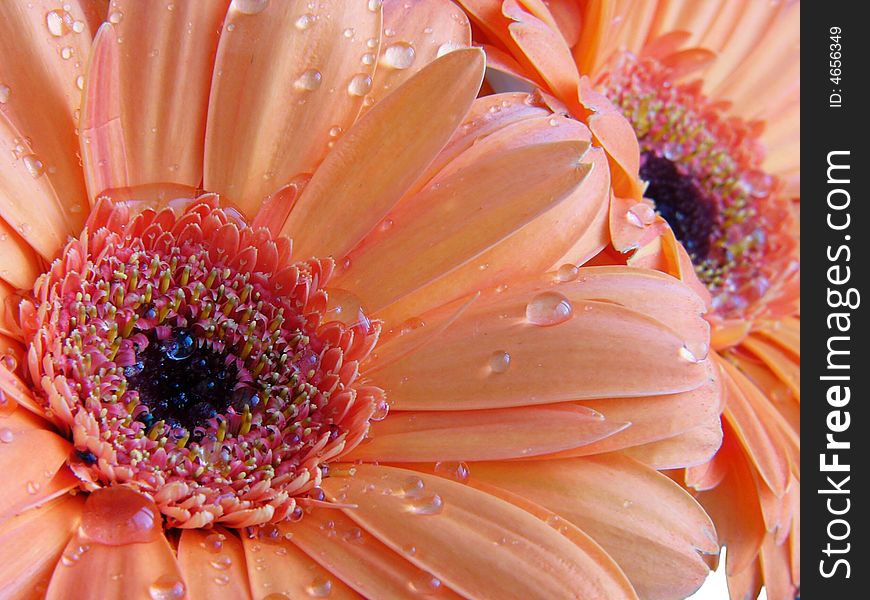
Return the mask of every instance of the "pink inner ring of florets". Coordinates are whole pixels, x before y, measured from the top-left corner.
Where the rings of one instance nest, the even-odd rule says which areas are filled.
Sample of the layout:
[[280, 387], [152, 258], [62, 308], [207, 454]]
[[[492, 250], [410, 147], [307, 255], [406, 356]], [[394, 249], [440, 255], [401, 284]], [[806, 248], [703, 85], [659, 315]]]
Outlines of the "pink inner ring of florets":
[[[678, 206], [662, 206], [659, 212], [668, 219], [678, 213], [679, 222], [670, 223], [678, 237], [681, 231], [690, 234], [681, 240], [692, 258], [697, 274], [711, 292], [714, 307], [720, 315], [733, 317], [746, 316], [784, 275], [792, 271], [790, 247], [782, 232], [791, 223], [786, 199], [779, 198], [777, 179], [761, 169], [764, 152], [758, 140], [761, 125], [727, 115], [727, 104], [714, 101], [702, 93], [700, 81], [679, 83], [672, 80], [672, 70], [657, 59], [622, 53], [600, 81], [606, 94], [621, 109], [636, 131], [642, 156], [641, 174], [662, 173], [665, 161], [675, 168], [676, 177], [666, 181], [649, 181], [648, 195], [658, 204], [654, 191], [664, 189], [677, 200]], [[693, 194], [685, 192], [690, 188], [696, 190], [698, 206], [686, 212], [685, 205]]]
[[[35, 299], [22, 307], [22, 323], [31, 340], [29, 359], [30, 375], [48, 417], [72, 437], [75, 451], [69, 463], [88, 489], [119, 483], [129, 484], [153, 496], [170, 526], [197, 527], [216, 521], [235, 528], [301, 516], [302, 506], [324, 500], [318, 487], [328, 463], [348, 451], [365, 436], [370, 418], [386, 409], [382, 389], [358, 385], [359, 365], [375, 345], [380, 325], [364, 320], [351, 326], [337, 321], [325, 322], [327, 294], [323, 288], [333, 268], [331, 259], [290, 263], [290, 242], [272, 238], [267, 230], [253, 231], [216, 206], [214, 197], [202, 199], [183, 212], [146, 210], [130, 219], [127, 208], [100, 203], [81, 238], [69, 242], [64, 254], [34, 286]], [[192, 355], [204, 357], [233, 376], [227, 387], [242, 391], [229, 399], [214, 398], [215, 413], [189, 420], [157, 419], [155, 392], [163, 389], [148, 382], [161, 374], [143, 372], [162, 351], [176, 352], [179, 334]]]

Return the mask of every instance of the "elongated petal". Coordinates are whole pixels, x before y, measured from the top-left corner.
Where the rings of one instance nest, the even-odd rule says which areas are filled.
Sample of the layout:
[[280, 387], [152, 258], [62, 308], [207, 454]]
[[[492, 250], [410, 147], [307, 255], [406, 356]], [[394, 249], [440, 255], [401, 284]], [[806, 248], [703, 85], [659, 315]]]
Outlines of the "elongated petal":
[[271, 594], [284, 594], [290, 598], [323, 597], [336, 598], [340, 600], [362, 598], [358, 594], [331, 573], [322, 567], [294, 544], [285, 540], [273, 540], [268, 538], [252, 539], [242, 536], [242, 543], [244, 547], [251, 592], [255, 598], [263, 598]]
[[25, 3], [3, 3], [0, 7], [0, 55], [6, 57], [0, 65], [0, 139], [3, 155], [0, 168], [0, 215], [26, 239], [44, 258], [51, 259], [65, 241], [67, 233], [77, 233], [84, 221], [85, 191], [83, 177], [78, 164], [75, 113], [79, 108], [82, 83], [93, 33], [84, 2], [75, 1], [59, 4], [44, 0]]
[[0, 254], [3, 258], [3, 267], [0, 271], [0, 277], [15, 288], [24, 289], [31, 288], [36, 278], [42, 271], [36, 254], [25, 240], [19, 236], [18, 232], [0, 217]]
[[48, 494], [53, 495], [56, 490], [50, 483], [68, 456], [71, 449], [70, 443], [48, 429], [45, 422], [19, 408], [7, 417], [0, 419], [0, 428], [3, 432], [3, 443], [0, 443], [0, 472], [14, 474], [14, 479], [0, 486], [0, 517], [14, 514], [23, 508], [37, 503]]
[[[341, 495], [358, 507], [344, 510], [346, 514], [396, 552], [412, 544], [421, 550], [407, 559], [426, 570], [461, 594], [477, 598], [578, 598], [580, 591], [575, 584], [585, 580], [584, 566], [588, 564], [586, 554], [568, 539], [528, 512], [481, 491], [444, 478], [391, 467], [358, 465], [353, 476], [345, 478], [333, 477], [324, 481], [324, 489], [333, 497]], [[391, 488], [392, 494], [381, 493]]]
[[698, 552], [716, 553], [718, 549], [712, 523], [700, 507], [685, 491], [664, 475], [629, 458], [616, 454], [565, 460], [504, 463], [479, 463], [471, 466], [470, 481], [479, 481], [500, 487], [536, 502], [575, 524], [599, 543], [620, 565], [642, 598], [684, 598], [701, 584], [708, 570]]
[[182, 578], [171, 547], [162, 532], [155, 541], [117, 546], [103, 545], [82, 537], [78, 532], [69, 542], [64, 552], [66, 559], [62, 558], [57, 564], [46, 594], [46, 600], [60, 600], [68, 598], [71, 589], [84, 598], [99, 598], [107, 600], [122, 599], [132, 597], [150, 597], [152, 588], [183, 589]]
[[23, 599], [33, 597], [46, 589], [51, 575], [73, 531], [78, 525], [83, 503], [83, 496], [66, 496], [50, 503], [37, 510], [30, 510], [0, 524], [0, 579], [3, 583], [3, 594], [5, 598]]
[[371, 97], [379, 101], [415, 73], [440, 56], [450, 51], [471, 46], [471, 33], [469, 21], [459, 7], [448, 0], [423, 0], [412, 4], [402, 0], [385, 0], [382, 5], [384, 38], [381, 44], [377, 67], [373, 79]]
[[[684, 339], [657, 320], [601, 298], [593, 301], [584, 299], [582, 278], [569, 283], [535, 288], [518, 284], [517, 288], [493, 294], [490, 300], [476, 302], [440, 336], [419, 350], [377, 371], [378, 382], [386, 389], [394, 407], [405, 410], [477, 409], [544, 404], [558, 401], [668, 394], [687, 391], [702, 385], [709, 377], [708, 367], [684, 352]], [[551, 308], [565, 311], [570, 305], [573, 315], [557, 325], [543, 327], [529, 320], [526, 310], [531, 302], [533, 318], [539, 308], [560, 297], [540, 294], [561, 294], [565, 303]], [[510, 353], [510, 365], [504, 372], [494, 373], [490, 367], [494, 353]], [[407, 335], [410, 344], [413, 337], [423, 333], [412, 332]]]
[[279, 530], [292, 536], [290, 540], [326, 569], [367, 598], [401, 598], [413, 592], [437, 592], [439, 598], [460, 598], [435, 579], [431, 575], [409, 562], [405, 556], [416, 554], [416, 547], [406, 547], [401, 555], [358, 527], [356, 523], [345, 515], [337, 511], [319, 510], [305, 516], [299, 523], [283, 525]]
[[179, 566], [191, 598], [213, 598], [220, 597], [237, 598], [241, 600], [252, 598], [249, 588], [244, 549], [240, 539], [236, 534], [218, 527], [211, 529], [183, 529], [181, 535], [177, 551]]
[[[579, 142], [555, 142], [511, 150], [470, 164], [465, 168], [435, 181], [426, 189], [391, 214], [392, 226], [378, 239], [370, 239], [351, 255], [351, 268], [337, 278], [338, 284], [358, 291], [366, 298], [372, 311], [383, 308], [412, 290], [476, 259], [503, 239], [563, 201], [589, 171], [589, 166], [579, 162], [586, 145]], [[391, 272], [389, 280], [378, 279], [375, 273]], [[531, 181], [525, 174], [525, 168], [536, 175]]]
[[291, 213], [283, 231], [294, 239], [294, 247], [300, 256], [323, 255], [343, 256], [379, 222], [421, 174], [445, 144], [468, 110], [482, 80], [485, 59], [479, 49], [467, 49], [449, 53], [429, 65], [407, 81], [404, 85], [375, 106], [344, 136], [338, 141], [330, 154], [314, 175]]
[[91, 199], [109, 188], [131, 187], [158, 182], [176, 183], [196, 188], [202, 180], [203, 140], [214, 58], [221, 26], [229, 1], [187, 2], [158, 7], [144, 2], [122, 0], [112, 4], [109, 22], [97, 38], [90, 67], [81, 122], [82, 154]]
[[624, 422], [607, 420], [591, 409], [574, 405], [555, 405], [542, 407], [467, 411], [427, 412], [399, 412], [391, 414], [382, 422], [373, 424], [370, 439], [354, 451], [350, 458], [401, 462], [498, 460], [533, 456], [551, 453], [588, 444], [624, 429], [628, 424]]
[[[359, 59], [378, 45], [381, 30], [380, 10], [371, 11], [364, 0], [331, 0], [319, 3], [312, 10], [306, 0], [293, 0], [284, 2], [271, 2], [260, 12], [251, 15], [244, 11], [245, 3], [233, 3], [227, 15], [218, 48], [210, 99], [206, 132], [204, 187], [230, 199], [249, 217], [253, 216], [264, 198], [300, 174], [313, 172], [328, 150], [330, 131], [346, 131], [353, 122], [371, 83], [374, 63], [367, 65]], [[351, 30], [351, 36], [345, 37], [344, 30]]]

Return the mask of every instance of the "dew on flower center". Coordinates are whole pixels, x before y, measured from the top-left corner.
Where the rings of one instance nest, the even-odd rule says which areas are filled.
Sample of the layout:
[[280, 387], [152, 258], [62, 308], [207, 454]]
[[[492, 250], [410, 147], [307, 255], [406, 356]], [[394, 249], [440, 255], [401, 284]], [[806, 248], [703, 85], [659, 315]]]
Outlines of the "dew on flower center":
[[[67, 425], [74, 447], [69, 464], [77, 476], [100, 490], [91, 495], [99, 516], [100, 499], [130, 493], [130, 504], [150, 497], [158, 508], [143, 507], [121, 533], [101, 530], [109, 520], [82, 521], [89, 535], [108, 544], [161, 523], [160, 512], [168, 525], [204, 526], [215, 522], [238, 528], [300, 517], [306, 501], [326, 501], [318, 485], [328, 474], [327, 464], [363, 440], [371, 417], [383, 418], [388, 408], [383, 391], [372, 385], [358, 386], [359, 364], [373, 348], [381, 327], [364, 316], [357, 302], [349, 323], [328, 313], [329, 296], [323, 288], [333, 268], [331, 260], [289, 261], [290, 243], [237, 223], [211, 199], [194, 204], [183, 213], [147, 210], [130, 219], [125, 208], [101, 203], [87, 232], [87, 246], [80, 240], [71, 240], [63, 256], [35, 285], [33, 299], [22, 305], [33, 357], [30, 378], [44, 409]], [[219, 551], [221, 539], [210, 536], [209, 543]]]

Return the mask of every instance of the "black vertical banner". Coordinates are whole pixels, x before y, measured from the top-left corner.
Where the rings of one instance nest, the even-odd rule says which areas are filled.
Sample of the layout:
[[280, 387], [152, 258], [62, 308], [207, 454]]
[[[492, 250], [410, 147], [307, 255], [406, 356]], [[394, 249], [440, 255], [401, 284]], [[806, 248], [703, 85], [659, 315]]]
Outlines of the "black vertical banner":
[[870, 134], [870, 97], [867, 92], [867, 62], [870, 57], [870, 34], [865, 30], [864, 3], [835, 0], [824, 2], [803, 2], [801, 20], [801, 106], [802, 324], [802, 508], [801, 513], [802, 597], [841, 599], [868, 597], [870, 567], [864, 560], [867, 528], [870, 446], [870, 417], [867, 381], [870, 377], [870, 352], [862, 351], [868, 340], [866, 309], [868, 270], [868, 202], [870, 198], [870, 167], [868, 149]]

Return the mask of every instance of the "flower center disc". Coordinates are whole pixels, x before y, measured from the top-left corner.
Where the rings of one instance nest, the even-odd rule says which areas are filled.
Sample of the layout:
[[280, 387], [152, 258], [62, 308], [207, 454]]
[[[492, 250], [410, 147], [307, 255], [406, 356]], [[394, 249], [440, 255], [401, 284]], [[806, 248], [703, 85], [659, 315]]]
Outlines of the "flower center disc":
[[273, 240], [267, 230], [254, 231], [217, 206], [215, 197], [203, 197], [183, 212], [145, 210], [131, 219], [127, 208], [102, 201], [96, 208], [87, 229], [35, 284], [34, 299], [22, 306], [22, 324], [31, 341], [30, 375], [48, 417], [69, 433], [76, 448], [70, 464], [88, 490], [124, 482], [152, 497], [170, 525], [200, 526], [217, 521], [236, 528], [301, 516], [303, 505], [323, 501], [319, 483], [328, 472], [327, 465], [362, 441], [372, 415], [385, 415], [383, 391], [373, 386], [358, 387], [359, 364], [376, 344], [380, 326], [364, 319], [351, 325], [325, 319], [328, 296], [323, 288], [333, 268], [331, 259], [290, 263], [290, 243], [285, 239]]

